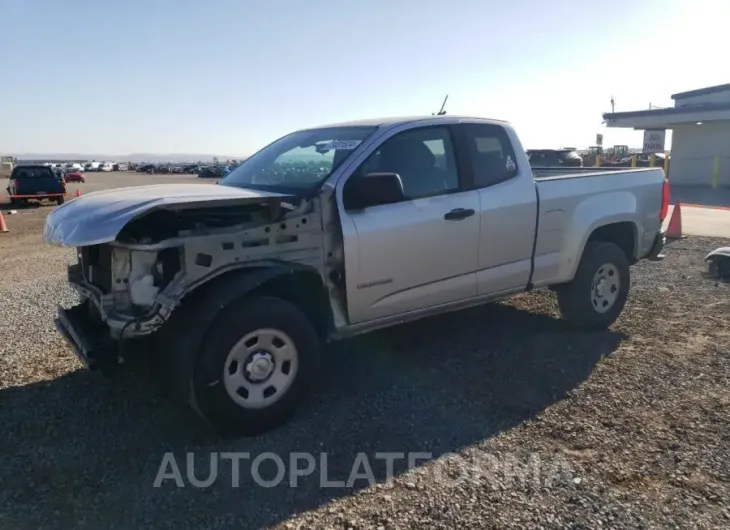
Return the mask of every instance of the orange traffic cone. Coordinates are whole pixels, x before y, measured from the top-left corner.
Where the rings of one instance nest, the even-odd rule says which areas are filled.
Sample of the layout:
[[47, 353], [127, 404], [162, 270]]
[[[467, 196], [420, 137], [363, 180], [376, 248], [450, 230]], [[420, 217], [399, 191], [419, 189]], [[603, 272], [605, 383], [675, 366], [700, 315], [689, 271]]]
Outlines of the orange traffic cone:
[[679, 239], [684, 237], [682, 233], [681, 206], [678, 201], [673, 210], [668, 227], [666, 233], [666, 237], [675, 239]]
[[6, 223], [3, 216], [1, 210], [0, 213], [0, 233], [5, 233], [9, 232], [9, 229], [7, 228]]
[[81, 195], [80, 191], [77, 187], [75, 197], [80, 197]]

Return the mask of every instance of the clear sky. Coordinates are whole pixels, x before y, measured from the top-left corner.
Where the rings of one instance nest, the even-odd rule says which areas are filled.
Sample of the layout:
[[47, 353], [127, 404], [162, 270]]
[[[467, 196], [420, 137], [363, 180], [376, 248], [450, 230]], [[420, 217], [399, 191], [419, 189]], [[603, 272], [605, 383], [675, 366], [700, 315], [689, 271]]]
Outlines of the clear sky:
[[603, 128], [601, 114], [610, 110], [610, 96], [615, 98], [617, 111], [647, 109], [650, 104], [669, 107], [671, 93], [730, 82], [728, 27], [730, 0], [614, 0], [610, 2], [521, 0], [121, 0], [0, 0], [0, 153], [192, 153], [246, 155], [295, 128], [352, 119], [432, 113], [449, 93], [448, 112], [505, 119], [514, 123], [527, 148], [594, 145], [596, 132], [605, 132], [605, 144], [641, 145], [641, 132]]

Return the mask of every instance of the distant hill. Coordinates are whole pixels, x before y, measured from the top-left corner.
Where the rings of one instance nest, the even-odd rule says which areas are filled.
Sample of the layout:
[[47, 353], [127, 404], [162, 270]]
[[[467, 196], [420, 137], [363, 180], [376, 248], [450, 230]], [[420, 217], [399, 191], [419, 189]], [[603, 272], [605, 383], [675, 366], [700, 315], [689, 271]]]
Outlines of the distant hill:
[[77, 153], [15, 153], [9, 155], [21, 161], [103, 161], [126, 162], [151, 162], [168, 163], [178, 162], [180, 163], [209, 162], [216, 158], [220, 160], [242, 159], [247, 157], [239, 156], [218, 155], [204, 154], [170, 154], [148, 153], [135, 153], [124, 155], [92, 154]]

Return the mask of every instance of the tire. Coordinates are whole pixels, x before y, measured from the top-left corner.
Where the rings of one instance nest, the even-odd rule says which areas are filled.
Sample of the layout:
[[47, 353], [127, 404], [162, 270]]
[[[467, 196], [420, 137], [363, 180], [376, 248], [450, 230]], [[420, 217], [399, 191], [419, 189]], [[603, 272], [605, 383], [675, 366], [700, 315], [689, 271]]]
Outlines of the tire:
[[65, 200], [66, 199], [62, 196], [60, 196], [56, 198], [56, 201], [57, 205], [61, 205], [64, 204]]
[[573, 280], [558, 289], [558, 303], [563, 318], [577, 327], [594, 330], [605, 329], [612, 325], [619, 317], [625, 305], [630, 288], [630, 272], [627, 257], [619, 247], [612, 243], [591, 241], [587, 243]]
[[[280, 426], [291, 417], [305, 392], [319, 373], [320, 342], [314, 327], [303, 313], [294, 305], [282, 299], [264, 296], [241, 299], [223, 308], [206, 331], [198, 351], [182, 353], [183, 359], [176, 355], [165, 355], [167, 366], [161, 368], [173, 377], [178, 396], [182, 390], [195, 411], [223, 434], [256, 435]], [[185, 368], [185, 356], [194, 355], [193, 371]], [[278, 387], [274, 393], [270, 391], [272, 387]], [[288, 348], [289, 356], [282, 354]], [[244, 338], [250, 346], [243, 345]], [[267, 375], [267, 365], [272, 371]], [[267, 340], [271, 345], [262, 346]]]

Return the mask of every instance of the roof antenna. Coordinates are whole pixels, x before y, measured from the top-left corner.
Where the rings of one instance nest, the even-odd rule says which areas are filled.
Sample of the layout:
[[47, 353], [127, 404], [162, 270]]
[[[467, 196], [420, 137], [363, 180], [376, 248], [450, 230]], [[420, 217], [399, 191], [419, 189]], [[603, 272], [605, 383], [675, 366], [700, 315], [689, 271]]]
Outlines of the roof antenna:
[[[440, 111], [435, 115], [441, 116], [446, 114], [445, 107], [447, 101], [449, 96], [447, 94], [443, 102]], [[432, 115], [434, 115], [433, 112]]]

